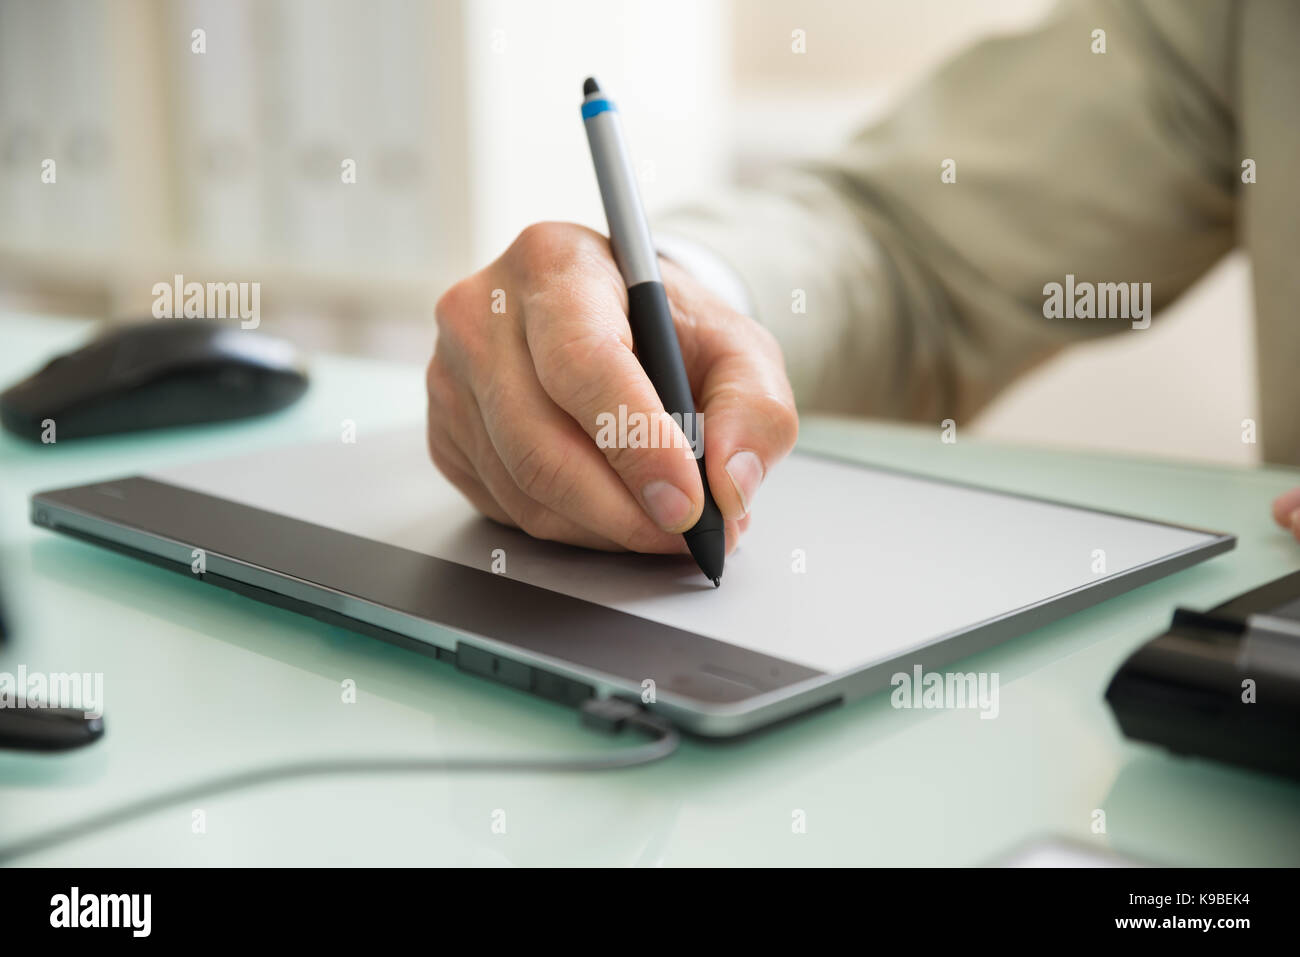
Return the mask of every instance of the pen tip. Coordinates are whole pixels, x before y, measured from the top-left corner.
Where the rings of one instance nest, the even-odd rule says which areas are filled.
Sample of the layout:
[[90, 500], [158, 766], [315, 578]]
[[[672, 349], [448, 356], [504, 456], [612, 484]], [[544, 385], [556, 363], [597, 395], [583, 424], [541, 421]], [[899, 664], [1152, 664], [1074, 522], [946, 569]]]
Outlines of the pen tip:
[[686, 540], [689, 551], [707, 580], [714, 582], [716, 588], [719, 584], [723, 573], [725, 558], [725, 537], [722, 529], [710, 529], [686, 535]]
[[594, 77], [589, 77], [584, 81], [583, 88], [584, 96], [599, 92], [600, 88], [598, 83]]
[[720, 587], [720, 577], [716, 577], [712, 579], [715, 588]]

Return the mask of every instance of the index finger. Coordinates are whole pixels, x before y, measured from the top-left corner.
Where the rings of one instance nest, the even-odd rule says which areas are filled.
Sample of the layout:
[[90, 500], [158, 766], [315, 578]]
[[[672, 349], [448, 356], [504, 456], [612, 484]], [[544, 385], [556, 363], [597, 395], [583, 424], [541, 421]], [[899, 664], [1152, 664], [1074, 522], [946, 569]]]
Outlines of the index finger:
[[685, 532], [697, 522], [703, 509], [703, 486], [693, 446], [678, 421], [669, 415], [634, 352], [624, 297], [617, 297], [609, 287], [597, 284], [553, 286], [529, 299], [525, 306], [524, 331], [540, 383], [548, 395], [592, 438], [616, 473], [653, 521], [667, 532]]

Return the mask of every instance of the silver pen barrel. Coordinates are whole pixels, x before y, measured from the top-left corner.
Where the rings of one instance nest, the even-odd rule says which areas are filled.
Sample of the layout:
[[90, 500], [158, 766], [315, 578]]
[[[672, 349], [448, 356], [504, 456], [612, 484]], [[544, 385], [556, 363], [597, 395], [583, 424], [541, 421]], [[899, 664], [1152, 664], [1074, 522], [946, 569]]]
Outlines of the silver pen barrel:
[[650, 281], [661, 282], [657, 253], [651, 238], [617, 111], [604, 95], [598, 91], [587, 94], [584, 100], [584, 122], [610, 233], [612, 250], [627, 287]]

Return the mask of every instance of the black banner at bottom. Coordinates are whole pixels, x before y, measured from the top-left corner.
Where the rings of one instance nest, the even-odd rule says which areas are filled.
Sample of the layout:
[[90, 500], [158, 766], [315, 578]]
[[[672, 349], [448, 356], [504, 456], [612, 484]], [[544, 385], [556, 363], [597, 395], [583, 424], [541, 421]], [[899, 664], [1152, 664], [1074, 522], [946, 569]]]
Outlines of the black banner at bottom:
[[373, 942], [377, 930], [424, 934], [450, 919], [463, 930], [477, 927], [497, 945], [505, 931], [556, 943], [559, 934], [608, 927], [669, 947], [681, 926], [702, 924], [733, 937], [808, 926], [806, 918], [837, 924], [875, 943], [884, 938], [932, 943], [973, 941], [969, 933], [1029, 931], [1061, 940], [1132, 937], [1145, 943], [1203, 938], [1228, 947], [1257, 933], [1288, 935], [1294, 922], [1294, 873], [1287, 870], [1055, 868], [879, 870], [869, 875], [794, 875], [784, 878], [735, 870], [720, 880], [688, 871], [598, 877], [577, 868], [548, 876], [475, 872], [437, 873], [428, 870], [222, 869], [10, 869], [0, 870], [0, 923], [7, 946], [35, 938], [75, 938], [77, 944], [116, 941], [254, 942], [263, 937], [339, 945], [351, 939]]

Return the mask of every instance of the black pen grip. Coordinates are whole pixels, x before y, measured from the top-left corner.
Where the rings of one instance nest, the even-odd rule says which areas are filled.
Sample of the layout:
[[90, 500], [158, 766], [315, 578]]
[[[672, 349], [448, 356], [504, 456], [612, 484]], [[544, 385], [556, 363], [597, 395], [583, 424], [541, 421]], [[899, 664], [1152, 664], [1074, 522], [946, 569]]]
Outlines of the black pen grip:
[[628, 287], [628, 318], [639, 360], [669, 415], [679, 416], [688, 440], [700, 441], [697, 459], [705, 495], [704, 509], [698, 522], [685, 534], [689, 537], [701, 531], [722, 531], [725, 524], [710, 491], [703, 453], [703, 421], [696, 416], [696, 410], [665, 288], [662, 282], [648, 281]]
[[646, 281], [628, 288], [630, 325], [639, 360], [669, 415], [694, 416], [695, 408], [665, 288], [662, 282]]

